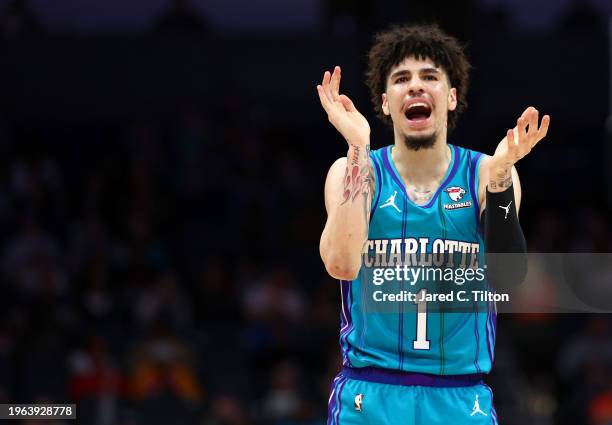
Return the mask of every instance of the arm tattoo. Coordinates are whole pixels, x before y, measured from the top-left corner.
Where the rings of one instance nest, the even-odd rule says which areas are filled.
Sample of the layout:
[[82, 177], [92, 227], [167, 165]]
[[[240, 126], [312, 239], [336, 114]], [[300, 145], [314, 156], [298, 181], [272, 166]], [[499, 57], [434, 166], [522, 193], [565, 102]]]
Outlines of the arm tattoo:
[[512, 184], [512, 178], [511, 169], [508, 169], [502, 172], [501, 172], [495, 177], [491, 176], [489, 180], [489, 186], [493, 189], [499, 188], [504, 189], [509, 188]]
[[343, 184], [343, 200], [341, 206], [349, 201], [353, 202], [361, 192], [367, 200], [367, 198], [370, 191], [370, 183], [373, 175], [369, 158], [370, 149], [368, 144], [365, 148], [366, 159], [367, 163], [360, 163], [360, 153], [362, 152], [362, 148], [354, 145], [350, 145], [353, 147], [353, 155], [348, 159]]
[[354, 202], [359, 194], [363, 194], [363, 213], [365, 224], [365, 237], [366, 243], [369, 233], [370, 207], [369, 203], [370, 199], [370, 194], [373, 194], [375, 190], [375, 182], [374, 171], [370, 157], [370, 145], [365, 145], [365, 161], [360, 159], [359, 155], [363, 151], [360, 147], [353, 145], [353, 153], [351, 157], [347, 159], [347, 167], [345, 172], [343, 198], [342, 205], [348, 202]]

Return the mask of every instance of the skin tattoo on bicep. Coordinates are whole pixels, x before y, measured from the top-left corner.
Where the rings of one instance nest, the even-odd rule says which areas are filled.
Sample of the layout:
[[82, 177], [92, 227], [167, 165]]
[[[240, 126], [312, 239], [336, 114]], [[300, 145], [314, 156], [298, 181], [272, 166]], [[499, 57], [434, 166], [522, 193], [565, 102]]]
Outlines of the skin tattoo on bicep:
[[369, 159], [369, 154], [370, 150], [369, 145], [365, 145], [366, 153], [368, 159], [367, 164], [360, 164], [359, 157], [362, 148], [353, 145], [353, 155], [348, 160], [343, 182], [343, 200], [341, 206], [349, 201], [353, 202], [361, 192], [367, 200], [370, 189], [371, 182], [373, 181], [371, 166]]
[[354, 202], [360, 192], [363, 196], [364, 208], [364, 216], [366, 224], [366, 238], [367, 236], [370, 212], [369, 203], [369, 195], [374, 192], [375, 188], [374, 172], [372, 164], [369, 159], [370, 155], [370, 145], [365, 145], [365, 151], [367, 160], [366, 164], [360, 163], [359, 158], [362, 148], [357, 146], [353, 145], [353, 155], [348, 159], [347, 166], [344, 177], [343, 198], [342, 205], [349, 201]]

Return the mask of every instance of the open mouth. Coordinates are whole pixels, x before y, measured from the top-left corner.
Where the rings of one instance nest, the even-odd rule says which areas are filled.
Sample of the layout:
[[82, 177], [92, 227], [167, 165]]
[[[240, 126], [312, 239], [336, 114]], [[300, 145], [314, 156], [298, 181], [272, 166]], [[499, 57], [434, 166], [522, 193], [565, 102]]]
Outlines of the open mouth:
[[405, 111], [405, 115], [408, 120], [418, 122], [427, 120], [431, 115], [432, 110], [430, 106], [426, 103], [422, 102], [417, 102], [410, 105]]

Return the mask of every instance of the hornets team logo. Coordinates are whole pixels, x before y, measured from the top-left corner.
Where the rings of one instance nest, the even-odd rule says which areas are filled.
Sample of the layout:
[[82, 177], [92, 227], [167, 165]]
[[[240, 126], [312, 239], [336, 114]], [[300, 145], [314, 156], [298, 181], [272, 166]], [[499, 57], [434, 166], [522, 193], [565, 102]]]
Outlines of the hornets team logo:
[[445, 190], [445, 191], [448, 195], [452, 201], [457, 202], [466, 194], [466, 190], [459, 186], [453, 186], [446, 189]]
[[449, 204], [444, 204], [444, 208], [447, 210], [454, 210], [463, 208], [467, 208], [472, 206], [472, 202], [470, 200], [461, 202], [458, 202], [466, 195], [466, 190], [459, 186], [451, 186], [444, 190], [453, 202]]
[[363, 394], [357, 394], [354, 399], [354, 404], [355, 410], [361, 412], [362, 410], [362, 404], [364, 396]]

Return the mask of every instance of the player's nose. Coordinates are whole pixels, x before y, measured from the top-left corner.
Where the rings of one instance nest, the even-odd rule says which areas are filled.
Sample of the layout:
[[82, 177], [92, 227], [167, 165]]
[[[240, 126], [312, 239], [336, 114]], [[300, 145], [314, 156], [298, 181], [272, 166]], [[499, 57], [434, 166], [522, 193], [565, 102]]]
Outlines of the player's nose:
[[411, 95], [423, 93], [424, 91], [424, 87], [423, 83], [420, 78], [411, 78], [408, 84], [408, 88], [409, 92]]

